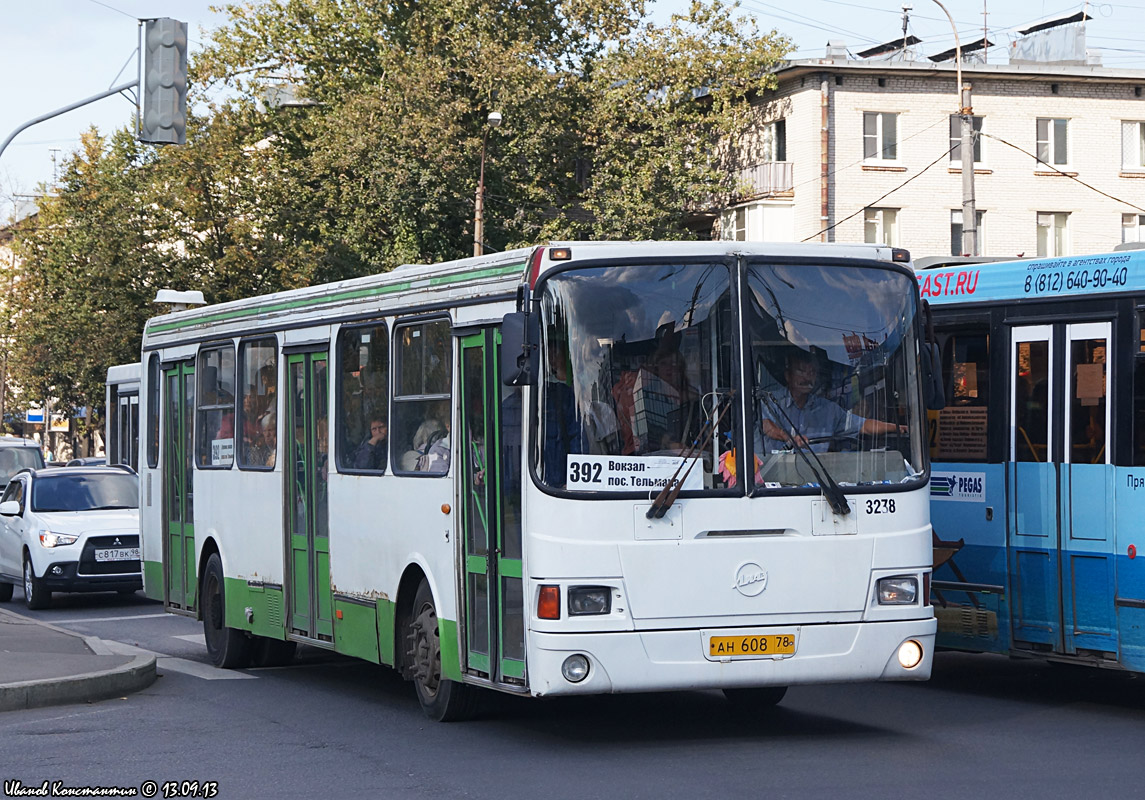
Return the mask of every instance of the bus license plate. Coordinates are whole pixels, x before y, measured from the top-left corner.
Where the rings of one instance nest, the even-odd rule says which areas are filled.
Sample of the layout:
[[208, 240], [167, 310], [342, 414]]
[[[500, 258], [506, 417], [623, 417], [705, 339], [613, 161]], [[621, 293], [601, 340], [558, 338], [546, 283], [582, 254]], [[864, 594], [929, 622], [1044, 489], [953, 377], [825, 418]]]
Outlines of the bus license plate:
[[709, 640], [709, 655], [713, 657], [778, 657], [794, 655], [797, 637], [794, 633], [781, 634], [724, 636], [712, 636]]
[[95, 561], [101, 562], [136, 560], [140, 560], [141, 557], [140, 548], [117, 548], [115, 549], [98, 549], [94, 551]]

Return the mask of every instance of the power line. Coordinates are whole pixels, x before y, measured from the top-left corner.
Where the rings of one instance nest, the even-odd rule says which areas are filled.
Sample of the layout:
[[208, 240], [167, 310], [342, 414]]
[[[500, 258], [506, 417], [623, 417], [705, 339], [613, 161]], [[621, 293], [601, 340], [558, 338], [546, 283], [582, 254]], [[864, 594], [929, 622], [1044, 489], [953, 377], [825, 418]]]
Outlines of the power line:
[[927, 172], [933, 166], [949, 156], [956, 146], [952, 146], [920, 171], [876, 199], [862, 206], [855, 212], [825, 228], [805, 238], [801, 241], [806, 242], [831, 230], [861, 213], [868, 208], [874, 207], [884, 199]]
[[1029, 156], [1039, 163], [1101, 195], [1140, 211], [1145, 212], [1145, 208], [1123, 199], [1110, 194], [1089, 184], [1073, 175], [1059, 169], [1055, 166], [1042, 161], [1038, 157], [1019, 146], [997, 136], [980, 131], [979, 135], [996, 140]]

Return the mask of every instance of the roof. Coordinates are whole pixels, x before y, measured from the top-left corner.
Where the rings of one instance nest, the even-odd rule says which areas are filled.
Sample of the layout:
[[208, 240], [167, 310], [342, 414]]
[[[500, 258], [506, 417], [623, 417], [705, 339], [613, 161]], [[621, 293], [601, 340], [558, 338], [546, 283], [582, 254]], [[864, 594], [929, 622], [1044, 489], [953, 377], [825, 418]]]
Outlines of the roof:
[[[1145, 69], [1110, 68], [1090, 65], [1038, 64], [986, 64], [965, 62], [960, 65], [964, 80], [975, 77], [1013, 80], [1104, 81], [1114, 83], [1145, 83]], [[848, 73], [890, 76], [908, 74], [924, 77], [936, 77], [953, 78], [958, 67], [953, 61], [938, 63], [927, 61], [877, 61], [836, 58], [820, 58], [787, 61], [776, 67], [774, 73], [780, 81], [796, 78], [809, 74], [832, 73]]]

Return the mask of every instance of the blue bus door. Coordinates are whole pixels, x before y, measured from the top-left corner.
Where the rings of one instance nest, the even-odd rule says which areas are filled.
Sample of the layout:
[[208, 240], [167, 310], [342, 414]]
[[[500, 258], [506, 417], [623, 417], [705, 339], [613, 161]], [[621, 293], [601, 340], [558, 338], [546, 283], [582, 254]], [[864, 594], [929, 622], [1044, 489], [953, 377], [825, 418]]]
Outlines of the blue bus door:
[[1084, 651], [1116, 654], [1118, 647], [1115, 590], [1113, 471], [1110, 456], [1111, 405], [1108, 401], [1110, 322], [1098, 322], [1065, 325], [1064, 431], [1065, 446], [1062, 453], [1060, 514], [1062, 519], [1061, 574], [1063, 594], [1063, 623], [1065, 653]]
[[1052, 425], [1056, 409], [1052, 390], [1054, 373], [1053, 329], [1050, 325], [1014, 327], [1011, 333], [1010, 385], [1011, 400], [1010, 437], [1011, 456], [1007, 474], [1009, 505], [1009, 577], [1011, 597], [1012, 639], [1016, 648], [1060, 651], [1063, 647], [1060, 619], [1061, 615], [1057, 468], [1053, 458]]

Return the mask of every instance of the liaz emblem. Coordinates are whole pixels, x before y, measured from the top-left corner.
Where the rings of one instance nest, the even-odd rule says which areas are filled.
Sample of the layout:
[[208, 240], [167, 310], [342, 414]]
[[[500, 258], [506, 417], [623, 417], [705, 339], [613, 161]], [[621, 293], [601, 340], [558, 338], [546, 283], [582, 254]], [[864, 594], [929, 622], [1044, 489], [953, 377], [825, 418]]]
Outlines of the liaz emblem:
[[752, 562], [747, 562], [740, 566], [736, 573], [734, 587], [741, 594], [748, 597], [757, 596], [765, 590], [767, 585], [767, 573], [759, 564]]

